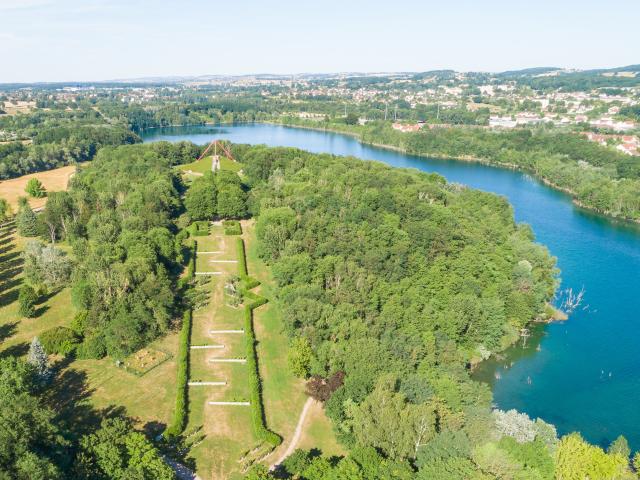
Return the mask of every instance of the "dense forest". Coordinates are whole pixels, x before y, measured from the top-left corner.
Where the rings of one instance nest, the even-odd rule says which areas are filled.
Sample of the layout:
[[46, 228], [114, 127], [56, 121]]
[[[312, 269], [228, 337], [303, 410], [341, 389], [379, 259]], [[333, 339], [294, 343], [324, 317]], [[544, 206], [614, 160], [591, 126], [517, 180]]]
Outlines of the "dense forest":
[[0, 180], [51, 169], [93, 159], [100, 147], [136, 143], [141, 141], [134, 133], [122, 126], [107, 124], [97, 112], [88, 109], [72, 111], [38, 111], [28, 115], [9, 116], [0, 118], [0, 130], [5, 129], [13, 132], [17, 136], [17, 140], [0, 144]]
[[415, 133], [402, 133], [394, 130], [385, 122], [372, 122], [364, 126], [348, 125], [336, 122], [317, 123], [287, 117], [282, 123], [332, 129], [356, 135], [364, 142], [400, 148], [410, 154], [482, 161], [511, 168], [518, 168], [533, 174], [555, 187], [568, 192], [582, 206], [610, 216], [640, 221], [640, 158], [623, 154], [588, 141], [577, 134], [525, 129], [500, 132], [477, 128], [443, 128], [425, 129]]
[[256, 215], [260, 254], [270, 264], [278, 286], [278, 301], [291, 341], [290, 366], [300, 376], [308, 379], [307, 392], [324, 403], [339, 440], [351, 449], [351, 455], [341, 459], [326, 458], [318, 452], [298, 451], [284, 463], [275, 477], [258, 467], [247, 478], [356, 479], [471, 479], [634, 478], [628, 466], [630, 453], [624, 439], [618, 440], [607, 453], [588, 444], [575, 434], [558, 439], [554, 427], [513, 411], [491, 411], [491, 394], [487, 387], [469, 380], [468, 364], [504, 348], [530, 320], [547, 318], [551, 315], [546, 303], [556, 288], [554, 260], [534, 239], [529, 227], [515, 224], [510, 206], [500, 197], [449, 184], [437, 175], [394, 169], [372, 162], [306, 153], [298, 150], [235, 146], [234, 153], [245, 165], [252, 213]]
[[491, 411], [491, 393], [486, 386], [469, 380], [468, 365], [504, 348], [517, 337], [519, 329], [533, 320], [544, 320], [553, 314], [547, 305], [556, 287], [555, 260], [536, 242], [528, 226], [514, 224], [512, 209], [503, 198], [447, 183], [438, 175], [395, 169], [377, 163], [303, 152], [298, 150], [235, 146], [233, 152], [243, 162], [250, 187], [249, 207], [256, 217], [260, 254], [269, 263], [278, 286], [277, 298], [291, 342], [290, 367], [307, 381], [308, 394], [324, 402], [339, 440], [351, 449], [351, 455], [342, 459], [326, 458], [317, 452], [299, 451], [287, 460], [275, 477], [258, 467], [247, 478], [299, 478], [310, 480], [330, 478], [471, 479], [634, 478], [628, 466], [630, 453], [622, 438], [607, 453], [588, 444], [575, 434], [558, 439], [554, 427], [516, 412]]

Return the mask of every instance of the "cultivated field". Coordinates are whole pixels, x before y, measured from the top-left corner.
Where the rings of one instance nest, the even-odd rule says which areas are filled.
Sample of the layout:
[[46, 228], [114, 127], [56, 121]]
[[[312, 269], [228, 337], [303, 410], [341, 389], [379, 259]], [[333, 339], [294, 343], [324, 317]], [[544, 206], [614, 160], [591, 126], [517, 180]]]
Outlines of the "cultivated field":
[[[72, 165], [56, 169], [27, 175], [12, 179], [0, 181], [0, 198], [6, 199], [15, 213], [17, 209], [18, 201], [19, 197], [26, 197], [25, 187], [31, 178], [36, 178], [41, 181], [47, 191], [57, 191], [66, 190], [70, 177], [76, 172], [76, 167]], [[29, 202], [32, 208], [39, 208], [44, 206], [46, 202], [46, 197], [44, 198], [29, 198]]]

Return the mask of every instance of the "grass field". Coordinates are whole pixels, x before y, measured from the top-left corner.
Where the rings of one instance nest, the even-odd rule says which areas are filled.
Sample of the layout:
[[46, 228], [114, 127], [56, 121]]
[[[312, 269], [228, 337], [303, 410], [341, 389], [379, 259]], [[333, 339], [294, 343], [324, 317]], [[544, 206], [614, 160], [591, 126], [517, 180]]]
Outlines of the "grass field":
[[[69, 179], [76, 170], [75, 166], [71, 165], [56, 169], [22, 176], [14, 179], [6, 180], [0, 182], [0, 198], [6, 199], [15, 213], [17, 209], [19, 197], [26, 197], [25, 187], [28, 181], [32, 178], [36, 178], [41, 181], [47, 191], [57, 191], [66, 190]], [[29, 202], [32, 208], [39, 208], [44, 206], [46, 202], [46, 197], [42, 198], [29, 198]]]
[[[203, 174], [206, 172], [211, 171], [212, 165], [212, 156], [206, 156], [200, 160], [187, 164], [180, 165], [176, 168], [186, 172], [193, 172]], [[233, 161], [226, 157], [220, 155], [220, 163], [221, 169], [239, 172], [243, 167], [241, 163]]]
[[239, 307], [233, 308], [225, 302], [224, 286], [227, 278], [237, 274], [238, 263], [215, 263], [219, 260], [237, 260], [236, 244], [232, 237], [224, 237], [222, 225], [213, 225], [207, 237], [197, 237], [198, 252], [221, 252], [217, 253], [201, 253], [196, 256], [196, 272], [222, 272], [222, 275], [211, 276], [206, 286], [211, 291], [208, 305], [193, 312], [192, 345], [223, 345], [224, 349], [192, 349], [190, 353], [190, 381], [226, 381], [226, 386], [189, 386], [189, 420], [187, 431], [201, 428], [206, 438], [190, 452], [195, 461], [198, 474], [204, 479], [241, 479], [242, 475], [238, 460], [246, 450], [253, 448], [258, 442], [254, 435], [251, 419], [251, 411], [249, 406], [209, 406], [208, 401], [247, 401], [249, 397], [247, 364], [241, 363], [210, 363], [210, 359], [246, 358], [245, 334], [212, 334], [209, 330], [238, 330], [243, 328], [243, 310]]
[[[204, 479], [242, 479], [241, 466], [238, 461], [247, 451], [255, 448], [259, 443], [253, 433], [250, 408], [241, 406], [210, 406], [207, 401], [244, 401], [249, 399], [247, 364], [211, 364], [208, 360], [212, 358], [244, 358], [246, 354], [245, 337], [241, 334], [211, 334], [210, 329], [242, 329], [242, 309], [226, 305], [223, 289], [227, 276], [237, 273], [237, 263], [211, 263], [211, 260], [237, 259], [234, 237], [224, 237], [222, 226], [212, 226], [208, 237], [198, 237], [198, 252], [220, 252], [197, 255], [197, 271], [222, 271], [223, 275], [213, 276], [206, 286], [212, 290], [208, 306], [194, 311], [191, 345], [224, 345], [224, 349], [192, 349], [190, 360], [190, 381], [227, 381], [225, 386], [191, 386], [189, 392], [190, 414], [187, 432], [200, 428], [207, 438], [191, 451], [199, 475]], [[282, 329], [281, 316], [275, 303], [269, 303], [253, 311], [260, 371], [263, 385], [263, 403], [268, 427], [283, 437], [283, 444], [262, 461], [267, 465], [276, 460], [287, 447], [306, 399], [303, 381], [292, 376], [287, 366], [287, 351], [288, 341]], [[342, 453], [322, 408], [318, 407], [308, 419], [305, 438], [309, 447], [320, 448], [330, 454]], [[273, 295], [273, 282], [268, 268], [257, 256], [253, 222], [244, 221], [243, 228], [249, 274], [263, 283], [256, 291], [268, 297]]]
[[[150, 349], [167, 353], [171, 357], [142, 376], [137, 376], [115, 365], [113, 359], [69, 361], [65, 359], [51, 358], [57, 373], [52, 394], [55, 409], [74, 423], [97, 421], [97, 411], [121, 411], [137, 420], [139, 426], [157, 430], [169, 421], [173, 412], [175, 397], [177, 335], [173, 333], [149, 345]], [[76, 313], [71, 300], [70, 289], [66, 288], [52, 295], [37, 306], [37, 316], [33, 318], [24, 318], [19, 315], [17, 305], [17, 294], [22, 281], [22, 261], [20, 254], [25, 240], [17, 235], [13, 227], [0, 228], [0, 355], [26, 355], [31, 340], [43, 331], [56, 326], [68, 325]]]

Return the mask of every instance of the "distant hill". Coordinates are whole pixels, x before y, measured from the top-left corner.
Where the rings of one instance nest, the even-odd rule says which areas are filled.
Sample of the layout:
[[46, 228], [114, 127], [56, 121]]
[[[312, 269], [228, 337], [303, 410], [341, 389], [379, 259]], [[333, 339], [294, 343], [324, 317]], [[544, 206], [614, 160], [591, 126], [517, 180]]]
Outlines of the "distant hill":
[[563, 70], [562, 68], [556, 67], [534, 67], [525, 69], [505, 71], [498, 74], [498, 76], [503, 76], [507, 77], [516, 76], [525, 76], [529, 75], [533, 76]]

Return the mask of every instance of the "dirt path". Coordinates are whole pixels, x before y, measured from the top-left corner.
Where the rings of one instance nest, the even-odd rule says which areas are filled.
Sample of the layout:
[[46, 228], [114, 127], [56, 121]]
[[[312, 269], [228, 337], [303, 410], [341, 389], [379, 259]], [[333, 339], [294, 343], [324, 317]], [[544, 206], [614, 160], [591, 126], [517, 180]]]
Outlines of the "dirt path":
[[313, 398], [309, 397], [305, 403], [299, 419], [293, 436], [286, 450], [277, 461], [270, 466], [270, 470], [274, 470], [276, 466], [280, 464], [290, 455], [294, 452], [300, 440], [302, 433], [302, 429], [307, 415], [309, 410], [314, 402]]
[[185, 466], [173, 460], [168, 457], [164, 457], [166, 463], [175, 471], [176, 475], [179, 480], [202, 480], [200, 477]]

